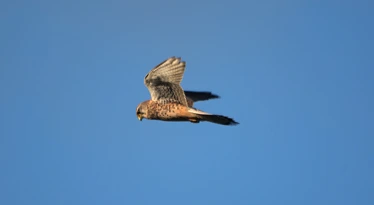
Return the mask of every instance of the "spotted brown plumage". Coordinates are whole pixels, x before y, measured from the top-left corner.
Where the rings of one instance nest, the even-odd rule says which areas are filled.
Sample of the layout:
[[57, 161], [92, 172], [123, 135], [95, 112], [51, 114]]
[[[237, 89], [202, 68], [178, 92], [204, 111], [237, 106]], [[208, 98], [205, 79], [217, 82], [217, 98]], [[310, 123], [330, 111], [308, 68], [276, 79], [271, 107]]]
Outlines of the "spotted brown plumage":
[[150, 93], [151, 99], [143, 102], [139, 104], [136, 110], [137, 117], [140, 121], [144, 118], [152, 120], [173, 121], [189, 121], [193, 123], [198, 123], [201, 121], [206, 121], [224, 125], [235, 125], [239, 123], [231, 118], [221, 115], [212, 114], [201, 111], [193, 107], [194, 102], [218, 98], [218, 96], [209, 92], [187, 91], [183, 90], [180, 84], [183, 78], [186, 64], [181, 58], [171, 57], [161, 63], [152, 69], [144, 78], [144, 82]]

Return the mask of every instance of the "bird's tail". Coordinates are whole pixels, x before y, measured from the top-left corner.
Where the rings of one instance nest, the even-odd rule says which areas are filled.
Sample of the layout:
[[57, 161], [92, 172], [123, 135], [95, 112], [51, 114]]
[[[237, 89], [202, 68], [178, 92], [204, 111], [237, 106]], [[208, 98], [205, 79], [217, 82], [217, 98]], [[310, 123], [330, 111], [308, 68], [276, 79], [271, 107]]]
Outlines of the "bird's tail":
[[218, 124], [225, 125], [235, 125], [240, 124], [234, 120], [233, 119], [226, 116], [213, 114], [207, 113], [193, 108], [189, 108], [188, 112], [195, 114], [196, 117], [201, 121], [206, 121]]

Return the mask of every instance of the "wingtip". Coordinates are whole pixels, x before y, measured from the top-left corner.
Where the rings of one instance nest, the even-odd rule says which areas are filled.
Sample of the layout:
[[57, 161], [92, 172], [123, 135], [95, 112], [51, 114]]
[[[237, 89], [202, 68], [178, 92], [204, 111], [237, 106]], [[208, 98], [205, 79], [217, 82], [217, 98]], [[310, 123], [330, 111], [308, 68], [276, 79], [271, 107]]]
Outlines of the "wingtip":
[[232, 120], [229, 125], [234, 126], [241, 124], [240, 123], [235, 121], [235, 120], [232, 119]]
[[186, 64], [186, 63], [184, 60], [183, 62], [181, 57], [172, 56], [170, 57], [163, 62], [168, 62], [174, 65], [179, 64], [183, 65], [184, 67]]
[[209, 92], [211, 96], [212, 100], [214, 98], [221, 98], [219, 95]]

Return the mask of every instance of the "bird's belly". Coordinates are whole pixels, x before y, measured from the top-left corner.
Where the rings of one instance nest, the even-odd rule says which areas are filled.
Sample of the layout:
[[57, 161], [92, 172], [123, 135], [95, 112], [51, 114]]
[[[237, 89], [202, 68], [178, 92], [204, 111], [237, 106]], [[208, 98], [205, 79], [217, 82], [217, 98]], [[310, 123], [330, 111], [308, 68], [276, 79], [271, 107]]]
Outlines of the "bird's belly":
[[167, 121], [188, 121], [189, 118], [185, 116], [181, 116], [172, 114], [164, 115], [161, 113], [160, 113], [157, 118], [160, 120]]
[[190, 117], [189, 115], [190, 114], [186, 112], [187, 110], [185, 106], [177, 104], [171, 103], [163, 106], [163, 109], [161, 109], [157, 112], [157, 116], [160, 120], [167, 121], [188, 121]]

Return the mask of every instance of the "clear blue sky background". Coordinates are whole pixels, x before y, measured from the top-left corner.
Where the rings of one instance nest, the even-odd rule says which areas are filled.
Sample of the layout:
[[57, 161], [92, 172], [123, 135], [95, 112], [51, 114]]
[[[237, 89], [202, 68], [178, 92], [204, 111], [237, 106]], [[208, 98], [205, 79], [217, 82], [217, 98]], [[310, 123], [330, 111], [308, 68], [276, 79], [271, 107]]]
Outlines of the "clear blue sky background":
[[[254, 1], [117, 1], [80, 0], [52, 1], [5, 1], [0, 2], [0, 90], [1, 94], [0, 111], [0, 205], [76, 205], [80, 204], [177, 205], [238, 205], [257, 204], [318, 205], [345, 204], [374, 205], [374, 125], [373, 113], [374, 96], [374, 50], [373, 1], [282, 1], [276, 0]], [[240, 126], [230, 127], [207, 123], [196, 124], [147, 121], [138, 122], [135, 113], [136, 104], [150, 98], [142, 79], [150, 69], [170, 56], [180, 56], [188, 63], [182, 86], [187, 90], [211, 91], [221, 96], [221, 99], [198, 103], [196, 107], [205, 111], [230, 116], [240, 122]]]

